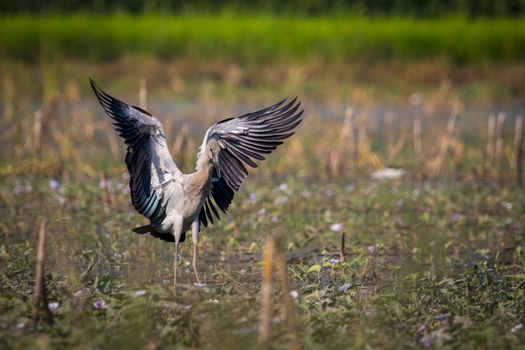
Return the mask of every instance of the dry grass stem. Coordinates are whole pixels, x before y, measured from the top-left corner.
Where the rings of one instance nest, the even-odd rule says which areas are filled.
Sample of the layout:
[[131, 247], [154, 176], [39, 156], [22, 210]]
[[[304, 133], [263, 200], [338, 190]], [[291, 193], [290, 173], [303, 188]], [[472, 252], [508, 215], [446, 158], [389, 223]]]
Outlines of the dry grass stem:
[[46, 319], [49, 324], [53, 324], [53, 317], [48, 305], [47, 294], [45, 282], [44, 268], [45, 250], [46, 229], [47, 223], [47, 219], [41, 219], [38, 230], [38, 246], [35, 269], [35, 278], [34, 299], [32, 311], [32, 318], [33, 328], [36, 329], [40, 316], [40, 304], [43, 303], [46, 314]]

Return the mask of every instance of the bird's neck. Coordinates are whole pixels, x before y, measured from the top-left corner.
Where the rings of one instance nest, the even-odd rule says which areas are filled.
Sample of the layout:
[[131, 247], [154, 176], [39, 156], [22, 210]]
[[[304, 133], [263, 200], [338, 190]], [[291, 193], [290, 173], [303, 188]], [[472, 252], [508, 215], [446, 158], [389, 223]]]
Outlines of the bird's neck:
[[213, 169], [214, 166], [212, 160], [205, 156], [197, 162], [196, 171], [195, 173], [196, 181], [197, 182], [202, 185], [206, 184], [210, 180]]

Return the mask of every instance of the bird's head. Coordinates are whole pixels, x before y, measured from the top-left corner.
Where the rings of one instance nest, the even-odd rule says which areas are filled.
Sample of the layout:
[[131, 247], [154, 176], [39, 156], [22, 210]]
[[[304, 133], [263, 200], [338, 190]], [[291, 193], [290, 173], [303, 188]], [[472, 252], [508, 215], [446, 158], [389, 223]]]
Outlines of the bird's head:
[[218, 142], [214, 139], [212, 139], [207, 143], [206, 148], [207, 146], [206, 153], [207, 155], [210, 160], [213, 164], [220, 177], [219, 155], [221, 148]]

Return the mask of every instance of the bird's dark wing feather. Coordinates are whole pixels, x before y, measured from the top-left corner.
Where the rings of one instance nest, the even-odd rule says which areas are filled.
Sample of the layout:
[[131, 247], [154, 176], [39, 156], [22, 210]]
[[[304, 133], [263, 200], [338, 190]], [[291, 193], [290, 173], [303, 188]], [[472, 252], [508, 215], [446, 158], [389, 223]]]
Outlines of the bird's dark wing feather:
[[128, 146], [125, 160], [130, 176], [130, 185], [132, 204], [136, 210], [150, 220], [153, 225], [161, 224], [165, 217], [165, 210], [166, 198], [164, 198], [164, 187], [176, 177], [180, 176], [180, 172], [173, 161], [169, 153], [161, 123], [147, 112], [137, 107], [131, 106], [111, 96], [100, 89], [94, 82], [90, 80], [94, 92], [105, 111], [112, 118], [116, 130]]
[[270, 153], [283, 143], [285, 139], [294, 134], [294, 129], [301, 123], [303, 112], [300, 108], [300, 103], [296, 98], [288, 102], [284, 100], [270, 107], [235, 118], [226, 119], [215, 124], [208, 129], [198, 157], [203, 157], [208, 142], [213, 139], [217, 141], [221, 148], [218, 157], [220, 171], [214, 170], [210, 194], [205, 203], [199, 215], [200, 222], [206, 226], [209, 222], [213, 223], [213, 217], [220, 218], [216, 207], [225, 213], [231, 203], [235, 193], [248, 175], [247, 166], [257, 167], [256, 161], [265, 160], [264, 155]]

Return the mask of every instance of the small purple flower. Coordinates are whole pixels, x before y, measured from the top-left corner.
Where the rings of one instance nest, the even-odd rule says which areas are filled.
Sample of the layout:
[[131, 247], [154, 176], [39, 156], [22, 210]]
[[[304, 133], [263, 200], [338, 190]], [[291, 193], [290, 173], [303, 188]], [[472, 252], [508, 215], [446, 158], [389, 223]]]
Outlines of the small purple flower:
[[344, 284], [338, 288], [338, 291], [343, 293], [347, 291], [347, 290], [351, 288], [351, 283], [346, 283]]
[[279, 185], [278, 188], [280, 191], [284, 191], [283, 192], [288, 190], [288, 186], [287, 183], [283, 183]]
[[333, 266], [337, 265], [339, 263], [339, 259], [333, 258], [330, 259], [330, 264]]
[[446, 313], [448, 314], [442, 314], [438, 315], [435, 317], [436, 319], [437, 320], [443, 324], [448, 324], [450, 320], [450, 314]]
[[12, 191], [13, 194], [18, 194], [23, 193], [23, 186], [19, 185], [16, 185]]
[[419, 340], [419, 342], [420, 344], [427, 348], [429, 348], [433, 346], [434, 344], [435, 337], [431, 335], [427, 335], [423, 337]]
[[417, 332], [420, 333], [422, 333], [426, 331], [426, 325], [424, 324], [419, 324], [418, 329], [417, 327]]
[[66, 201], [66, 199], [62, 196], [57, 194], [55, 197], [56, 197], [57, 202], [61, 205], [65, 205]]
[[520, 323], [516, 325], [511, 328], [510, 331], [512, 333], [516, 333], [522, 329], [524, 324]]
[[99, 299], [94, 302], [93, 303], [93, 307], [97, 309], [105, 309], [107, 308], [106, 303], [103, 299]]
[[59, 308], [60, 304], [57, 302], [50, 302], [49, 304], [48, 302], [48, 307], [50, 311], [54, 312], [55, 311]]
[[27, 193], [31, 193], [33, 189], [31, 185], [16, 185], [12, 192], [14, 194], [20, 194]]
[[135, 297], [140, 297], [145, 295], [146, 293], [146, 291], [144, 290], [137, 290], [139, 291], [135, 291], [133, 295]]
[[332, 198], [334, 195], [334, 191], [330, 189], [328, 189], [325, 191], [325, 195], [330, 198]]
[[367, 250], [369, 254], [373, 254], [377, 251], [377, 247], [374, 245], [370, 245], [366, 247]]
[[461, 219], [461, 215], [459, 213], [455, 212], [454, 212], [451, 217], [451, 219], [453, 222], [457, 222]]
[[57, 190], [60, 188], [60, 182], [58, 180], [52, 179], [50, 181], [49, 179], [48, 185], [51, 189], [56, 191]]
[[256, 193], [252, 192], [249, 194], [249, 198], [248, 198], [251, 203], [255, 203], [257, 199]]
[[99, 188], [102, 189], [107, 189], [109, 187], [109, 183], [107, 179], [104, 177], [103, 176], [100, 180], [99, 184]]
[[115, 188], [116, 192], [120, 192], [124, 191], [126, 187], [129, 187], [125, 184], [121, 183], [116, 183], [114, 190]]
[[365, 309], [364, 311], [363, 309], [363, 314], [367, 317], [372, 317], [370, 316], [374, 315], [374, 309]]
[[299, 295], [299, 293], [295, 290], [293, 290], [289, 292], [289, 294], [293, 299], [297, 299]]
[[201, 289], [205, 287], [206, 287], [206, 283], [194, 283], [194, 286], [197, 288]]
[[279, 222], [279, 219], [277, 215], [273, 215], [271, 219], [272, 224], [273, 223], [275, 223]]
[[259, 217], [264, 217], [266, 213], [266, 209], [264, 208], [260, 208], [262, 209], [258, 210], [257, 215]]
[[340, 223], [335, 223], [330, 225], [330, 230], [333, 232], [341, 232], [343, 228], [343, 225]]
[[15, 330], [21, 330], [25, 328], [26, 326], [26, 322], [20, 322], [15, 325]]

